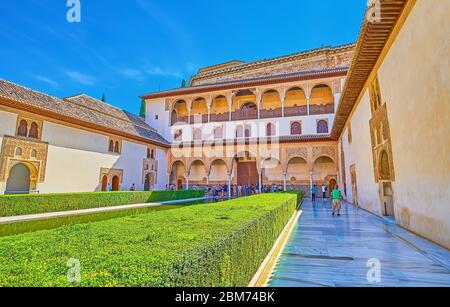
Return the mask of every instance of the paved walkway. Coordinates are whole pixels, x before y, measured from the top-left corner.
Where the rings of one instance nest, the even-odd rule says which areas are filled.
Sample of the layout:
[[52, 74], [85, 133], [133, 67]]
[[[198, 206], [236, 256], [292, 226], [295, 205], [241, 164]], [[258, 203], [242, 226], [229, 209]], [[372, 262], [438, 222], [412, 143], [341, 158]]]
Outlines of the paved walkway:
[[161, 202], [157, 203], [149, 203], [129, 205], [106, 207], [87, 209], [71, 211], [67, 211], [46, 213], [29, 215], [25, 215], [8, 217], [0, 217], [0, 225], [17, 223], [18, 222], [25, 222], [65, 217], [86, 215], [98, 213], [112, 212], [126, 210], [147, 208], [156, 207], [164, 205], [181, 204], [213, 199], [214, 198], [199, 198], [179, 200]]
[[[327, 286], [331, 287], [376, 286], [393, 287], [416, 286], [420, 287], [435, 286], [450, 286], [450, 251], [417, 236], [395, 225], [392, 221], [378, 217], [348, 204], [344, 204], [341, 217], [331, 217], [331, 204], [319, 200], [314, 204], [310, 201], [305, 201], [302, 214], [282, 255], [270, 282], [269, 286], [294, 287], [316, 287]], [[368, 259], [378, 258], [381, 263], [381, 283], [371, 284], [367, 279], [368, 269], [367, 265]]]

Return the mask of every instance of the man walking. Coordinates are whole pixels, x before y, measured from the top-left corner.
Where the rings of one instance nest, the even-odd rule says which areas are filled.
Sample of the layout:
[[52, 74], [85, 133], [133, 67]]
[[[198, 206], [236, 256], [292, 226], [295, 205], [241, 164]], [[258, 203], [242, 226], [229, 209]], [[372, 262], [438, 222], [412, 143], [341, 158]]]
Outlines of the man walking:
[[240, 183], [238, 186], [238, 197], [242, 197], [242, 186]]
[[314, 202], [316, 201], [317, 187], [316, 185], [313, 185], [311, 189], [312, 197], [312, 201]]
[[332, 196], [331, 194], [333, 205], [333, 212], [332, 214], [334, 217], [337, 212], [337, 216], [340, 216], [341, 205], [342, 195], [341, 191], [340, 191], [338, 186], [336, 186], [336, 187], [332, 192]]
[[326, 201], [327, 197], [327, 187], [328, 186], [324, 185], [322, 187], [322, 192], [323, 200]]

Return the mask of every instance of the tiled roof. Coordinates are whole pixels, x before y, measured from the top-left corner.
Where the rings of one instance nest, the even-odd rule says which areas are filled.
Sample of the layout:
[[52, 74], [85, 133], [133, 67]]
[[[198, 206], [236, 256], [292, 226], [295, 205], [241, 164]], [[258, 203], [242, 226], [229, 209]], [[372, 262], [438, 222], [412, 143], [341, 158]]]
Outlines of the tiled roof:
[[264, 66], [287, 62], [297, 59], [302, 58], [307, 58], [313, 56], [317, 54], [354, 48], [356, 44], [348, 44], [334, 47], [328, 46], [305, 51], [299, 52], [292, 54], [269, 59], [264, 59], [246, 63], [244, 61], [240, 64], [213, 70], [204, 72], [200, 71], [197, 75], [192, 76], [191, 81], [191, 85], [195, 80], [219, 74], [224, 74], [229, 73], [235, 71], [249, 69], [253, 69], [260, 66]]
[[52, 96], [0, 79], [0, 104], [2, 104], [66, 121], [79, 125], [113, 134], [121, 135], [145, 142], [147, 141], [161, 145], [169, 145], [168, 141], [158, 134], [156, 130], [146, 124], [144, 120], [135, 115], [83, 94], [63, 99]]
[[164, 91], [151, 93], [140, 97], [144, 99], [148, 99], [170, 97], [181, 95], [189, 95], [189, 94], [229, 89], [234, 89], [259, 85], [264, 85], [288, 82], [292, 82], [304, 79], [314, 79], [314, 77], [323, 77], [329, 75], [339, 74], [346, 75], [349, 67], [340, 67], [336, 68], [319, 70], [305, 71], [270, 76], [264, 77], [229, 81], [206, 84], [184, 88], [180, 88]]
[[413, 6], [416, 0], [383, 0], [379, 2], [380, 8], [381, 20], [372, 22], [365, 18], [360, 32], [354, 55], [345, 86], [341, 96], [331, 133], [331, 137], [336, 140], [340, 137], [349, 117], [355, 106], [361, 93], [364, 89], [364, 86], [381, 55], [387, 43], [407, 5]]

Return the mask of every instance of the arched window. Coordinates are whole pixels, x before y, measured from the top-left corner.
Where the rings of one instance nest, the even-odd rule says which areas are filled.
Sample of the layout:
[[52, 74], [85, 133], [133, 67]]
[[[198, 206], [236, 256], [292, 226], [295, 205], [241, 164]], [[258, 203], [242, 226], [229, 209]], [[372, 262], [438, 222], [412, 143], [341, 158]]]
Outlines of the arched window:
[[237, 138], [241, 138], [244, 137], [244, 130], [243, 126], [238, 126], [236, 130], [236, 136]]
[[251, 126], [246, 125], [245, 128], [245, 138], [250, 138], [252, 134], [251, 131]]
[[197, 141], [202, 140], [202, 130], [199, 128], [198, 128], [194, 130], [194, 140]]
[[18, 128], [17, 135], [20, 136], [27, 137], [28, 129], [28, 125], [27, 121], [23, 120], [21, 120]]
[[222, 127], [218, 127], [214, 129], [214, 138], [217, 139], [222, 139], [223, 137], [223, 131]]
[[381, 154], [380, 155], [380, 179], [383, 180], [389, 180], [390, 178], [390, 169], [389, 158], [387, 152], [383, 150]]
[[114, 141], [112, 140], [110, 140], [109, 145], [109, 149], [108, 147], [109, 152], [114, 152]]
[[150, 158], [153, 159], [155, 158], [155, 153], [154, 149], [151, 149]]
[[183, 131], [181, 130], [176, 130], [174, 134], [174, 140], [177, 141], [182, 141]]
[[114, 152], [116, 153], [120, 153], [120, 146], [118, 141], [116, 141], [114, 147]]
[[302, 127], [300, 122], [295, 122], [291, 124], [291, 135], [301, 135], [302, 133]]
[[16, 146], [15, 152], [15, 156], [20, 157], [21, 157], [23, 152], [22, 149], [23, 148], [17, 147]]
[[275, 129], [275, 125], [271, 123], [269, 123], [268, 125], [267, 123], [266, 130], [266, 136], [271, 137], [269, 136], [274, 136], [276, 132]]
[[37, 151], [34, 149], [32, 149], [31, 154], [31, 158], [36, 158], [37, 156]]
[[328, 127], [328, 122], [325, 120], [319, 120], [317, 124], [317, 133], [320, 134], [324, 134], [329, 132]]
[[34, 122], [33, 122], [30, 127], [30, 128], [28, 136], [31, 138], [38, 139], [39, 132], [38, 131], [38, 125]]

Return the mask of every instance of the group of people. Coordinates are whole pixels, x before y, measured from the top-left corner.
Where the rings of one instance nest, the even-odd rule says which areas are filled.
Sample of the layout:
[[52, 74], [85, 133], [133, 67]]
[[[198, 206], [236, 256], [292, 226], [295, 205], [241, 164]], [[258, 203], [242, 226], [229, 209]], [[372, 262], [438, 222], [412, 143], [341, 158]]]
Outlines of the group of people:
[[[340, 217], [341, 216], [340, 212], [342, 204], [342, 193], [338, 186], [336, 186], [332, 191], [330, 196], [332, 201], [332, 216], [338, 215], [336, 216]], [[313, 204], [314, 202], [315, 204], [318, 191], [318, 189], [317, 185], [313, 185], [311, 189], [312, 198]], [[323, 201], [327, 201], [328, 186], [324, 185], [321, 187], [322, 197]]]

